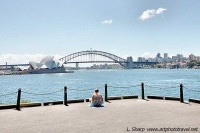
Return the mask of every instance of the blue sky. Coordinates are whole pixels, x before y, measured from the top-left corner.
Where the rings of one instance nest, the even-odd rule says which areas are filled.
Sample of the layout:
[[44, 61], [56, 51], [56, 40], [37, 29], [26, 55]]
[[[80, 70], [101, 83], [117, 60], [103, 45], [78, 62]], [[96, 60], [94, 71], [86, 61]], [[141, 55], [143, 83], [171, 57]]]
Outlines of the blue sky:
[[192, 53], [199, 56], [200, 44], [200, 0], [115, 0], [32, 0], [0, 0], [0, 55], [5, 55], [9, 54], [18, 55], [32, 55], [36, 54], [53, 55], [67, 55], [71, 53], [91, 49], [100, 50], [110, 52], [123, 57], [133, 56], [136, 61], [138, 56], [151, 56], [159, 52], [162, 54], [166, 52], [172, 55], [180, 53], [186, 56]]

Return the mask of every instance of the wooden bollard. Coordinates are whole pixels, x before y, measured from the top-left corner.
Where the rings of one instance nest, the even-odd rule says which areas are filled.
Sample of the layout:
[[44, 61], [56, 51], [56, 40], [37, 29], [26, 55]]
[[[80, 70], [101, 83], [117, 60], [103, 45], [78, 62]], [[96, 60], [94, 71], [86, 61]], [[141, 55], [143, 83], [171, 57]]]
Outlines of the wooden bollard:
[[144, 83], [142, 81], [141, 86], [142, 99], [146, 99], [144, 97]]
[[18, 91], [17, 102], [16, 110], [20, 111], [20, 105], [21, 93], [21, 89], [19, 87]]
[[64, 90], [64, 105], [67, 106], [68, 106], [67, 101], [67, 87], [65, 85]]
[[183, 86], [181, 82], [180, 87], [180, 102], [183, 103], [184, 102], [183, 95]]
[[107, 102], [108, 101], [107, 96], [107, 84], [105, 84], [105, 101]]

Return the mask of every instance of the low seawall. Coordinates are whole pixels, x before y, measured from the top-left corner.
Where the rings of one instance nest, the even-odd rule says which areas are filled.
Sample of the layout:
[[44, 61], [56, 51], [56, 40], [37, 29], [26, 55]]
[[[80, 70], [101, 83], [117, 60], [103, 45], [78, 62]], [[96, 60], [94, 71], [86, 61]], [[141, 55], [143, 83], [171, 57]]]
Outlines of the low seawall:
[[[53, 101], [49, 102], [35, 103], [22, 103], [20, 104], [20, 108], [35, 107], [43, 106], [60, 105], [64, 104], [64, 101]], [[133, 99], [138, 99], [140, 98], [136, 95], [132, 96], [128, 95], [130, 96], [111, 96], [107, 98], [108, 100], [107, 102], [114, 100], [118, 100]], [[180, 101], [180, 98], [175, 97], [171, 97], [155, 96], [147, 96], [147, 99], [165, 100], [170, 101], [168, 100], [175, 101]], [[89, 102], [89, 98], [85, 98], [87, 99], [77, 99], [67, 100], [67, 104], [81, 103], [88, 102]], [[17, 105], [0, 105], [0, 110], [9, 109], [13, 109], [17, 108]], [[200, 100], [196, 99], [189, 99], [189, 103], [193, 103], [200, 104]], [[143, 100], [142, 98], [141, 100]], [[145, 98], [144, 100], [146, 100]]]

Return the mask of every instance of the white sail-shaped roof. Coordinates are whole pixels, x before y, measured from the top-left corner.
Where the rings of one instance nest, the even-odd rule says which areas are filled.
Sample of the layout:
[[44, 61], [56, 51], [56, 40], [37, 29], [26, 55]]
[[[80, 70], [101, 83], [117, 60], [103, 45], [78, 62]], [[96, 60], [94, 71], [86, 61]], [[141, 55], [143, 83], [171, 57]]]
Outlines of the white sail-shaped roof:
[[46, 68], [50, 69], [57, 68], [60, 66], [60, 63], [54, 60], [54, 56], [47, 56], [41, 60], [40, 63], [33, 62], [29, 62], [29, 63], [33, 69], [39, 69], [44, 68], [42, 69]]
[[32, 62], [29, 62], [29, 63], [33, 69], [39, 69], [42, 65], [42, 64], [34, 62], [30, 61]]
[[45, 65], [43, 65], [39, 68], [44, 69], [49, 68]]

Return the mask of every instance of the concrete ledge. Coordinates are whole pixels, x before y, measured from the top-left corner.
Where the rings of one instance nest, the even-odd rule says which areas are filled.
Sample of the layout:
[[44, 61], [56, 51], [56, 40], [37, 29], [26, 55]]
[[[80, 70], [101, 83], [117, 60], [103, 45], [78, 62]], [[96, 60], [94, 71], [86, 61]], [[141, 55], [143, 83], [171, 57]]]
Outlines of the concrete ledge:
[[84, 99], [79, 99], [75, 100], [68, 100], [67, 103], [80, 103], [84, 102]]
[[12, 109], [16, 108], [16, 105], [0, 105], [0, 110], [7, 109]]
[[[114, 96], [108, 97], [108, 100], [115, 100], [128, 99], [137, 99], [139, 97], [136, 95], [134, 96], [121, 96], [123, 97], [118, 96]], [[86, 98], [86, 102], [89, 102], [89, 98]]]
[[165, 97], [165, 100], [171, 100], [176, 101], [180, 101], [180, 98], [174, 97]]
[[164, 100], [164, 97], [160, 96], [147, 96], [147, 99], [155, 99]]
[[85, 102], [89, 102], [89, 98], [84, 99], [87, 101]]
[[200, 104], [200, 100], [194, 99], [189, 99], [189, 102], [191, 102]]
[[110, 97], [106, 98], [109, 100], [121, 100], [121, 96], [112, 96]]
[[44, 102], [43, 105], [45, 106], [54, 105], [63, 104], [63, 101], [55, 101], [53, 102]]
[[[106, 98], [109, 100], [121, 100], [123, 98], [120, 96], [112, 96], [110, 97]], [[123, 99], [132, 99], [130, 98], [134, 96], [123, 96], [124, 97], [128, 97]], [[89, 98], [88, 99], [87, 97], [86, 102], [89, 102]], [[134, 97], [134, 98], [135, 98], [136, 97]]]
[[[53, 101], [53, 102], [37, 103], [21, 103], [21, 105], [19, 106], [24, 107], [32, 107], [43, 106], [54, 105], [63, 104], [63, 101]], [[114, 100], [129, 99], [136, 99], [139, 97], [136, 95], [134, 96], [112, 96], [108, 97], [108, 100]], [[164, 100], [169, 100], [180, 101], [180, 98], [174, 97], [170, 97], [154, 96], [147, 96], [148, 99], [157, 99], [162, 100], [166, 99]], [[0, 110], [7, 109], [15, 109], [16, 107], [16, 105], [0, 105]], [[75, 100], [68, 100], [67, 103], [83, 103], [84, 101], [84, 99], [73, 99]], [[191, 102], [200, 104], [200, 100], [194, 99], [189, 99], [189, 102]], [[85, 102], [89, 102], [89, 98], [86, 98], [85, 100], [87, 101]]]
[[139, 97], [136, 95], [134, 96], [122, 96], [122, 99], [137, 99]]
[[19, 106], [24, 107], [34, 107], [41, 106], [43, 104], [39, 103], [24, 103]]

